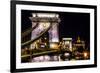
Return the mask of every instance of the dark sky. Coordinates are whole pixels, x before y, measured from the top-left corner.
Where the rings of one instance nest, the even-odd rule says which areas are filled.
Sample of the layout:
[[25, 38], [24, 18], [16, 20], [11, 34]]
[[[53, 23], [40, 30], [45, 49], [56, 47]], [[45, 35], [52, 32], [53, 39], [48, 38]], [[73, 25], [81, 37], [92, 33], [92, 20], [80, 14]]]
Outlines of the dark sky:
[[76, 39], [78, 35], [79, 36], [80, 36], [82, 40], [85, 40], [88, 44], [90, 40], [90, 14], [88, 13], [78, 13], [64, 12], [51, 12], [37, 11], [23, 10], [21, 11], [22, 17], [21, 15], [22, 19], [22, 31], [23, 31], [28, 28], [31, 27], [32, 27], [31, 20], [28, 18], [32, 16], [32, 13], [37, 12], [38, 12], [42, 13], [40, 12], [45, 13], [58, 13], [60, 17], [61, 21], [59, 25], [59, 34], [60, 38], [67, 37], [73, 37], [71, 38]]

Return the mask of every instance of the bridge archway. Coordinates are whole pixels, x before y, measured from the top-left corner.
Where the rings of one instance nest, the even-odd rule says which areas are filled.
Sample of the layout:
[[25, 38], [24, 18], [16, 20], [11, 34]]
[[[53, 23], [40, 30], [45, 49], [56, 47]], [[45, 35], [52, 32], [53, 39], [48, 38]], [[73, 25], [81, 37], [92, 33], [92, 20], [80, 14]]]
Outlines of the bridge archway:
[[[34, 28], [37, 25], [39, 26], [36, 29], [33, 30], [31, 34], [31, 39], [35, 39], [37, 36], [41, 35], [41, 32], [45, 31], [46, 29], [50, 27], [50, 29], [45, 32], [48, 32], [49, 33], [49, 43], [51, 48], [52, 47], [52, 43], [54, 43], [54, 42], [59, 42], [59, 29], [58, 30], [59, 22], [60, 22], [60, 18], [59, 18], [59, 15], [55, 13], [32, 13], [32, 17], [30, 17], [30, 19], [32, 21], [32, 28]], [[34, 48], [35, 43], [32, 43], [30, 48], [32, 49], [32, 48]], [[51, 27], [50, 26], [51, 26]]]

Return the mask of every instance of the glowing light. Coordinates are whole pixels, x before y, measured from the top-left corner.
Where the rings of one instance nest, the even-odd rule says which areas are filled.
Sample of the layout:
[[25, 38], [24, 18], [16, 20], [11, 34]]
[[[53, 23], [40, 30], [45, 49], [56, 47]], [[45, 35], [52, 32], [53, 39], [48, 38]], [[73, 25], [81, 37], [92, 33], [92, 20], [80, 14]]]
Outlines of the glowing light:
[[50, 48], [57, 49], [58, 49], [58, 44], [56, 43], [50, 43]]
[[67, 41], [66, 40], [65, 44], [69, 44], [71, 42]]
[[40, 29], [47, 29], [50, 25], [50, 23], [48, 22], [43, 23], [41, 22], [39, 26]]
[[37, 17], [36, 16], [35, 12], [34, 14], [32, 14], [33, 17]]
[[58, 19], [59, 15], [57, 13], [55, 17], [57, 17]]
[[84, 52], [84, 56], [85, 58], [89, 55], [88, 54], [87, 52]]
[[44, 44], [47, 45], [47, 43]]
[[64, 40], [72, 40], [72, 38], [61, 38]]
[[60, 15], [55, 14], [51, 13], [53, 14], [47, 13], [37, 13], [37, 16], [40, 17], [58, 17]]
[[48, 38], [45, 37], [44, 39], [46, 40]]
[[44, 23], [43, 22], [43, 27], [46, 28], [50, 26], [50, 23], [48, 22]]
[[77, 41], [78, 43], [81, 42], [79, 35]]
[[52, 41], [55, 42], [59, 42], [58, 39], [59, 38], [52, 38]]
[[67, 56], [71, 55], [68, 53], [63, 54], [66, 56]]
[[54, 17], [57, 17], [58, 19], [59, 15], [58, 14], [50, 13], [32, 13], [32, 16], [35, 17], [52, 17], [50, 18]]

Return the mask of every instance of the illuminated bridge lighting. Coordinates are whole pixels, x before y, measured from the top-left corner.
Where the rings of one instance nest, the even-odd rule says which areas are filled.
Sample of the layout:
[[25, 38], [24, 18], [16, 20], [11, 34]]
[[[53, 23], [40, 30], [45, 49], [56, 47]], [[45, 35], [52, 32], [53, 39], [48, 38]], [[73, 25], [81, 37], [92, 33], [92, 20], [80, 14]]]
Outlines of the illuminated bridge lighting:
[[50, 17], [48, 18], [57, 17], [58, 19], [59, 15], [58, 14], [48, 13], [33, 13], [32, 16], [34, 17], [38, 16], [36, 17]]

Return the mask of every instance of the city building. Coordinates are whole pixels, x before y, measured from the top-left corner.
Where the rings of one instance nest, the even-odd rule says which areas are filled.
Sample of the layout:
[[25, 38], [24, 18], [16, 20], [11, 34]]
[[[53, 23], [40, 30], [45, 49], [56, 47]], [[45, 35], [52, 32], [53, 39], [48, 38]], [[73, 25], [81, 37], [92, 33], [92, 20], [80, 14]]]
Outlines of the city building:
[[69, 49], [67, 50], [72, 51], [72, 38], [62, 38], [62, 45], [64, 49]]

